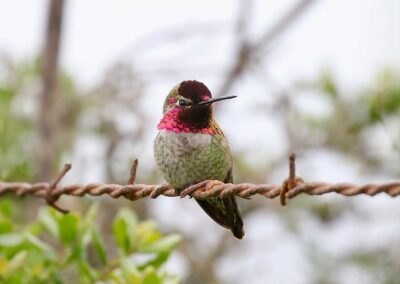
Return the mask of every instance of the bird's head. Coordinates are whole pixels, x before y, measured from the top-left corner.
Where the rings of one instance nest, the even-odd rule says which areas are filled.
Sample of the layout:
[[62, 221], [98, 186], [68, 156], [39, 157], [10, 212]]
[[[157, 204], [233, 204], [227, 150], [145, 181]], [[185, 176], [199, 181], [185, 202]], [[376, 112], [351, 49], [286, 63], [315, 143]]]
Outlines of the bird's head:
[[164, 116], [158, 127], [160, 129], [167, 128], [165, 127], [172, 128], [172, 131], [181, 132], [182, 128], [186, 132], [194, 132], [197, 130], [206, 129], [210, 128], [213, 120], [213, 112], [212, 107], [213, 103], [224, 100], [235, 98], [237, 96], [229, 96], [216, 98], [212, 98], [211, 92], [209, 90], [203, 83], [193, 80], [189, 81], [183, 81], [172, 89], [165, 99], [163, 107], [163, 114]]

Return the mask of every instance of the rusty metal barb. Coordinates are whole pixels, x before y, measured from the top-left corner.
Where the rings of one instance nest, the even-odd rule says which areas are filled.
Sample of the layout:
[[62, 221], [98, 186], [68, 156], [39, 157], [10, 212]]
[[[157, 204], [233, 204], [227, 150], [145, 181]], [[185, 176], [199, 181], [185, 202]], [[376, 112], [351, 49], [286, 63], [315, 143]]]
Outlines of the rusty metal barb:
[[49, 185], [46, 191], [46, 195], [44, 196], [46, 203], [61, 212], [65, 214], [69, 212], [69, 211], [60, 207], [55, 203], [59, 198], [61, 194], [54, 194], [54, 190], [57, 186], [58, 184], [65, 175], [71, 168], [71, 164], [65, 164], [63, 169]]
[[129, 186], [130, 185], [134, 184], [136, 179], [136, 175], [138, 164], [138, 159], [135, 159], [132, 165], [130, 172], [130, 177], [128, 181]]
[[289, 178], [283, 182], [280, 194], [280, 202], [282, 206], [285, 206], [287, 202], [287, 192], [293, 189], [296, 183], [300, 183], [303, 181], [299, 178], [296, 178], [295, 172], [296, 170], [296, 166], [295, 162], [296, 156], [293, 152], [289, 158]]

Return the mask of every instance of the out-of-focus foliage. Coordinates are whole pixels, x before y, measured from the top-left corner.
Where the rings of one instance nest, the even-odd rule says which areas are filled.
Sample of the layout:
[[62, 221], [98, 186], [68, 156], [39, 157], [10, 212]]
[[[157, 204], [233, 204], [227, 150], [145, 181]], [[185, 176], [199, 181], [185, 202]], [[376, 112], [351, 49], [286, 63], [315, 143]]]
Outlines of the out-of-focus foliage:
[[389, 71], [384, 71], [378, 78], [376, 84], [372, 89], [367, 92], [367, 101], [369, 105], [369, 118], [372, 123], [381, 122], [384, 116], [393, 116], [398, 118], [400, 114], [400, 84], [399, 75]]
[[[104, 156], [108, 181], [117, 181], [120, 177], [122, 170], [129, 167], [129, 162], [126, 158], [126, 152], [118, 152], [120, 145], [133, 140], [138, 142], [143, 138], [147, 119], [141, 105], [143, 84], [138, 79], [131, 67], [123, 64], [117, 64], [106, 72], [103, 79], [90, 90], [83, 90], [78, 87], [74, 80], [68, 73], [61, 71], [58, 80], [57, 98], [54, 111], [57, 115], [54, 124], [56, 133], [55, 164], [57, 168], [64, 162], [62, 158], [66, 153], [70, 153], [75, 145], [77, 138], [100, 141], [105, 141], [105, 151]], [[7, 181], [23, 180], [27, 181], [36, 179], [35, 165], [36, 153], [42, 145], [38, 144], [38, 120], [40, 89], [40, 60], [15, 61], [7, 55], [3, 55], [0, 59], [0, 149], [0, 180]], [[121, 129], [118, 120], [120, 115], [132, 122], [132, 129]], [[138, 146], [130, 150], [131, 157], [135, 157], [134, 153], [140, 151]]]
[[163, 265], [182, 238], [178, 235], [163, 235], [152, 221], [139, 222], [136, 216], [131, 210], [121, 209], [108, 229], [113, 232], [114, 244], [107, 244], [107, 249], [95, 221], [98, 209], [95, 204], [83, 215], [76, 213], [72, 213], [64, 215], [52, 209], [46, 208], [41, 208], [35, 221], [28, 224], [17, 223], [13, 215], [13, 205], [8, 199], [0, 201], [0, 283], [128, 283], [149, 284], [166, 283], [170, 284], [179, 283], [179, 278], [166, 272]]
[[[40, 146], [35, 143], [37, 140], [38, 128], [36, 120], [38, 113], [38, 99], [40, 92], [40, 60], [28, 60], [15, 62], [10, 58], [4, 55], [0, 60], [0, 155], [1, 159], [0, 168], [0, 180], [35, 180], [35, 159], [36, 152]], [[58, 132], [57, 139], [56, 159], [59, 160], [63, 153], [68, 150], [73, 140], [78, 115], [82, 109], [82, 105], [77, 95], [75, 84], [71, 77], [65, 73], [60, 73], [58, 86], [62, 95], [58, 101], [55, 110], [58, 114], [55, 123]]]
[[1, 159], [0, 168], [0, 179], [5, 180], [11, 179], [18, 180], [31, 179], [33, 174], [33, 169], [30, 167], [33, 151], [29, 148], [33, 145], [27, 141], [32, 141], [32, 133], [34, 130], [34, 123], [30, 117], [26, 113], [31, 111], [28, 109], [20, 109], [19, 106], [26, 105], [17, 101], [23, 99], [17, 97], [17, 93], [22, 93], [29, 87], [36, 88], [32, 81], [37, 74], [31, 63], [22, 63], [18, 65], [2, 62], [0, 69], [0, 132], [1, 136], [0, 143], [0, 155]]
[[[342, 89], [337, 83], [332, 73], [326, 71], [322, 72], [320, 77], [315, 83], [307, 84], [306, 92], [310, 92], [315, 98], [325, 106], [324, 111], [311, 114], [307, 111], [295, 110], [294, 120], [290, 122], [296, 130], [296, 138], [304, 148], [326, 147], [352, 157], [362, 163], [366, 169], [385, 171], [396, 174], [400, 173], [399, 168], [391, 162], [397, 163], [400, 152], [400, 99], [400, 75], [395, 72], [386, 70], [380, 73], [372, 84], [357, 91], [350, 92]], [[378, 145], [379, 135], [384, 135], [391, 143], [388, 149], [381, 149], [382, 145]]]

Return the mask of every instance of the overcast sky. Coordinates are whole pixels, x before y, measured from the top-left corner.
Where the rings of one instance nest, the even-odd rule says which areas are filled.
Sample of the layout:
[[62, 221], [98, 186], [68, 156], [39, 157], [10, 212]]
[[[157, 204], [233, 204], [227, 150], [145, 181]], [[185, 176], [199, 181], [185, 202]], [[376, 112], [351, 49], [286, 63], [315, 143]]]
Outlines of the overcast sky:
[[[305, 18], [296, 25], [281, 44], [275, 60], [271, 60], [271, 70], [275, 70], [275, 75], [282, 80], [302, 74], [313, 74], [322, 66], [332, 66], [342, 80], [347, 84], [357, 84], [366, 80], [380, 67], [400, 65], [400, 35], [398, 31], [400, 24], [400, 2], [396, 0], [377, 1], [373, 0], [320, 0], [314, 5]], [[237, 8], [236, 1], [224, 0], [219, 1], [151, 0], [147, 1], [131, 0], [108, 1], [104, 0], [67, 0], [64, 42], [62, 53], [63, 66], [70, 70], [85, 84], [91, 84], [107, 66], [124, 54], [139, 39], [152, 32], [182, 25], [201, 23], [228, 23], [236, 18]], [[0, 0], [0, 48], [18, 57], [27, 57], [40, 51], [47, 1], [43, 0]], [[294, 1], [263, 0], [256, 8], [252, 28], [255, 38]]]

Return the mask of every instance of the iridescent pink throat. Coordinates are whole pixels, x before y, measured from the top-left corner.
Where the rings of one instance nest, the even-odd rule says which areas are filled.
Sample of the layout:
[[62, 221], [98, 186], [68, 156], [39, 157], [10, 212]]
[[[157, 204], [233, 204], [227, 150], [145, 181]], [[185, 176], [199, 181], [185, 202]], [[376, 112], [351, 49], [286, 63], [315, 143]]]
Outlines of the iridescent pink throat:
[[158, 130], [162, 130], [164, 129], [167, 131], [178, 133], [195, 133], [208, 134], [212, 135], [217, 134], [217, 129], [216, 129], [212, 127], [200, 129], [196, 128], [191, 125], [188, 125], [182, 122], [180, 122], [178, 117], [181, 110], [180, 108], [176, 107], [164, 115], [157, 127]]

